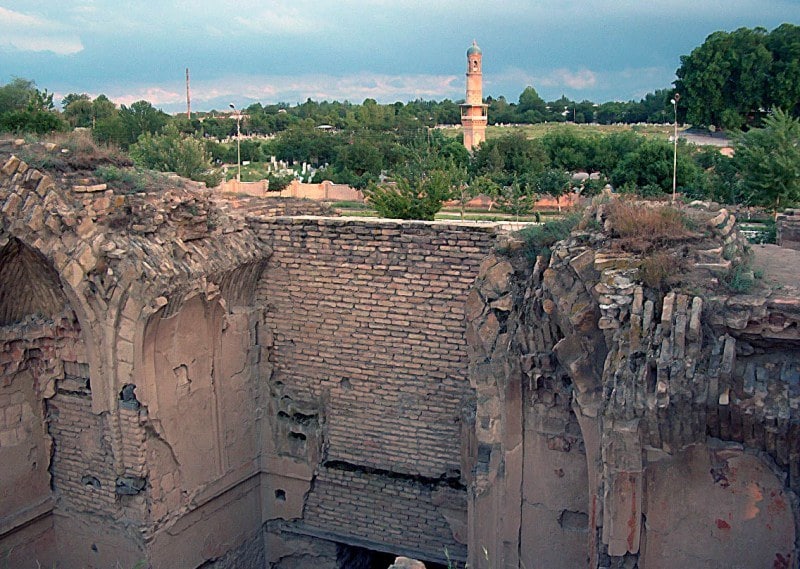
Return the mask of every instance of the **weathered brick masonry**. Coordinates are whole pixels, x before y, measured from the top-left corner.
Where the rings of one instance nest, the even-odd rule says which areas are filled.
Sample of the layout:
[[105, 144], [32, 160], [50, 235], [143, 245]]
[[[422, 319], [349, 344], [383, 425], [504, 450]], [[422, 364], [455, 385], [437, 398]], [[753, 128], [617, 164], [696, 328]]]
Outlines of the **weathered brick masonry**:
[[765, 566], [797, 569], [800, 376], [800, 289], [781, 272], [771, 272], [747, 294], [733, 294], [723, 282], [748, 253], [725, 209], [686, 210], [698, 232], [661, 250], [681, 272], [682, 286], [668, 292], [643, 283], [644, 256], [622, 250], [607, 203], [590, 210], [593, 219], [531, 265], [527, 244], [488, 225], [297, 216], [305, 202], [222, 201], [207, 190], [176, 180], [135, 195], [69, 171], [50, 178], [13, 156], [0, 161], [0, 565], [23, 569], [122, 566], [299, 569], [335, 569], [377, 566], [388, 552], [444, 563], [446, 554], [473, 567], [623, 568]]
[[267, 306], [267, 325], [274, 335], [272, 382], [280, 382], [293, 398], [316, 402], [324, 416], [322, 465], [304, 513], [303, 524], [383, 544], [426, 553], [432, 559], [442, 558], [445, 544], [459, 558], [465, 551], [463, 535], [453, 538], [453, 531], [431, 496], [450, 489], [450, 485], [462, 488], [446, 506], [461, 510], [466, 518], [465, 485], [461, 464], [464, 416], [470, 409], [470, 390], [466, 375], [467, 356], [464, 335], [464, 307], [467, 294], [483, 260], [494, 246], [495, 229], [491, 226], [321, 218], [261, 218], [255, 230], [273, 251], [257, 295]]

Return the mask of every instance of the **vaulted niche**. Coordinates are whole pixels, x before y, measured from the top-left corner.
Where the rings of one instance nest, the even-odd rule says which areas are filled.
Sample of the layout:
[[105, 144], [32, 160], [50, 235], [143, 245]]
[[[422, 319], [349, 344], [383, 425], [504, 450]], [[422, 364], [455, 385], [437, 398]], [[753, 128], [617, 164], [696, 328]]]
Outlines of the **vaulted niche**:
[[[59, 417], [59, 399], [67, 386], [78, 385], [90, 397], [88, 374], [80, 326], [67, 300], [54, 267], [40, 254], [16, 239], [10, 238], [0, 250], [0, 363], [0, 471], [0, 500], [3, 522], [0, 532], [0, 551], [9, 551], [8, 566], [21, 566], [34, 557], [50, 566], [55, 555], [53, 521], [48, 515], [54, 507], [51, 488], [69, 494], [63, 483], [74, 478], [97, 476], [90, 470], [71, 473], [59, 461], [65, 457], [77, 464], [58, 435], [48, 429], [44, 416], [50, 416], [51, 424], [72, 422], [73, 417]], [[74, 380], [70, 374], [82, 377]], [[69, 439], [75, 438], [70, 429]]]
[[57, 273], [44, 257], [12, 237], [0, 252], [0, 326], [5, 326], [22, 321], [26, 316], [38, 315], [51, 320], [64, 311], [68, 304], [60, 285]]

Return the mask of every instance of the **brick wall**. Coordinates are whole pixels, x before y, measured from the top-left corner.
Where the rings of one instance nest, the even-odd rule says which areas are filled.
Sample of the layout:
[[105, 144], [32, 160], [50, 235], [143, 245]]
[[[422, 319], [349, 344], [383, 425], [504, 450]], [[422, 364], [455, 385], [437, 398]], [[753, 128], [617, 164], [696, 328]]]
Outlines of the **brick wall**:
[[53, 321], [30, 317], [14, 326], [0, 327], [0, 462], [3, 475], [0, 481], [0, 517], [10, 521], [19, 514], [23, 516], [19, 521], [24, 522], [24, 512], [32, 508], [50, 495], [50, 476], [49, 471], [50, 444], [45, 425], [45, 407], [42, 400], [53, 395], [57, 378], [63, 378], [66, 367], [70, 367], [69, 359], [83, 358], [83, 349], [77, 324], [71, 316], [62, 316]]
[[304, 523], [311, 528], [325, 528], [343, 536], [356, 536], [368, 542], [398, 544], [401, 548], [397, 553], [411, 553], [434, 560], [443, 560], [446, 548], [453, 559], [466, 559], [466, 546], [455, 541], [448, 521], [434, 503], [446, 502], [449, 508], [466, 510], [466, 494], [442, 484], [421, 484], [411, 479], [403, 479], [382, 474], [332, 468], [322, 468], [318, 475], [306, 506]]
[[267, 322], [274, 334], [275, 376], [301, 396], [314, 399], [326, 398], [328, 459], [402, 473], [436, 478], [460, 469], [460, 419], [463, 399], [468, 396], [464, 331], [464, 306], [467, 290], [476, 276], [481, 261], [494, 244], [493, 230], [474, 226], [330, 219], [263, 218], [258, 232], [274, 250], [258, 294], [268, 307]]
[[[305, 507], [305, 524], [337, 534], [425, 553], [431, 559], [442, 559], [444, 545], [460, 554], [452, 529], [431, 494], [445, 479], [458, 480], [461, 466], [461, 418], [471, 394], [466, 372], [467, 359], [464, 332], [464, 305], [482, 260], [494, 247], [495, 231], [492, 226], [325, 218], [261, 218], [255, 226], [260, 236], [274, 251], [259, 288], [259, 300], [267, 307], [266, 322], [274, 337], [272, 382], [298, 400], [317, 401], [321, 410], [325, 469], [319, 470]], [[466, 513], [465, 491], [456, 490], [446, 506]]]
[[50, 431], [55, 447], [53, 458], [53, 484], [65, 506], [74, 511], [111, 515], [116, 514], [115, 495], [116, 476], [109, 432], [106, 422], [107, 415], [94, 415], [91, 410], [91, 394], [88, 389], [71, 385], [64, 387], [60, 386], [55, 397], [48, 401], [48, 413], [51, 420]]

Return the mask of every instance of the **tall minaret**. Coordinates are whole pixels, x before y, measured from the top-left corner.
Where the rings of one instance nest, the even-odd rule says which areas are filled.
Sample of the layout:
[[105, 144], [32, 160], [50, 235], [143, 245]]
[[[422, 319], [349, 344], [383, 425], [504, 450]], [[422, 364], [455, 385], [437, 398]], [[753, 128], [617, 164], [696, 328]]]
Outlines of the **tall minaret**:
[[472, 45], [467, 51], [467, 57], [468, 67], [467, 72], [466, 101], [461, 107], [461, 117], [464, 133], [464, 146], [471, 151], [485, 140], [485, 131], [487, 123], [487, 113], [488, 105], [483, 104], [482, 95], [482, 51], [474, 40]]

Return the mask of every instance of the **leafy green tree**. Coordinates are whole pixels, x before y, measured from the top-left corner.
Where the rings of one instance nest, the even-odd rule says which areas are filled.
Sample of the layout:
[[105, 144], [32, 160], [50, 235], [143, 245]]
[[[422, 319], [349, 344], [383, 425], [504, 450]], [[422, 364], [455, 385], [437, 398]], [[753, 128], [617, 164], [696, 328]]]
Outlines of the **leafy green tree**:
[[609, 134], [598, 138], [595, 143], [593, 160], [587, 169], [602, 172], [606, 177], [610, 177], [623, 157], [635, 151], [646, 138], [631, 131], [624, 131]]
[[498, 195], [501, 188], [491, 177], [485, 175], [472, 178], [469, 182], [470, 186], [470, 193], [474, 196], [484, 195], [490, 197], [495, 197]]
[[629, 110], [630, 105], [627, 103], [616, 101], [602, 103], [598, 108], [596, 114], [597, 122], [601, 124], [612, 124], [624, 122], [628, 122]]
[[720, 126], [727, 129], [735, 129], [758, 123], [764, 112], [779, 106], [785, 107], [790, 113], [798, 111], [800, 96], [800, 27], [784, 23], [769, 34], [765, 28], [741, 28], [731, 32], [718, 31], [710, 35], [703, 44], [692, 51], [690, 55], [681, 56], [681, 66], [676, 72], [678, 78], [676, 85], [681, 96], [679, 111], [685, 111], [687, 120], [695, 124]]
[[282, 175], [271, 173], [269, 173], [267, 177], [268, 183], [268, 187], [269, 191], [273, 191], [277, 192], [282, 190], [286, 188], [291, 183], [295, 176], [289, 175]]
[[154, 108], [152, 104], [143, 100], [135, 102], [129, 107], [121, 106], [119, 112], [119, 117], [121, 121], [124, 135], [124, 139], [120, 142], [123, 147], [127, 147], [137, 141], [142, 134], [152, 134], [157, 132], [163, 128], [168, 122], [169, 116], [161, 110]]
[[449, 99], [446, 99], [437, 106], [434, 116], [436, 124], [448, 124], [452, 125], [461, 123], [461, 111], [459, 105]]
[[534, 179], [534, 186], [538, 194], [545, 194], [553, 196], [556, 200], [559, 213], [561, 210], [560, 198], [570, 192], [570, 177], [566, 172], [560, 169], [548, 169], [538, 174]]
[[785, 110], [795, 117], [800, 117], [800, 26], [784, 23], [770, 33], [766, 44], [772, 55], [772, 61], [768, 83], [771, 90], [771, 106]]
[[95, 120], [102, 120], [116, 115], [118, 111], [114, 103], [108, 99], [106, 95], [100, 93], [92, 102], [92, 110]]
[[114, 113], [113, 115], [102, 118], [96, 119], [94, 128], [92, 129], [93, 136], [98, 142], [107, 143], [111, 143], [120, 145], [124, 144], [127, 139], [127, 134], [122, 120], [118, 113]]
[[530, 140], [522, 133], [516, 132], [511, 134], [487, 140], [475, 151], [470, 169], [473, 176], [488, 175], [501, 186], [508, 186], [516, 178], [521, 179], [528, 175], [543, 171], [550, 161], [540, 141]]
[[708, 199], [722, 203], [733, 204], [741, 204], [748, 203], [748, 197], [745, 193], [742, 178], [738, 173], [732, 158], [722, 154], [717, 147], [701, 147], [692, 155], [694, 160], [704, 172], [704, 184], [698, 187], [696, 192], [692, 193], [692, 197], [699, 199]]
[[16, 78], [7, 84], [0, 87], [0, 114], [13, 111], [21, 111], [25, 109], [29, 101], [37, 89], [34, 82], [30, 80], [21, 78]]
[[573, 172], [588, 169], [593, 161], [596, 144], [594, 138], [577, 134], [574, 128], [564, 126], [550, 131], [541, 138], [541, 143], [547, 152], [552, 168]]
[[527, 86], [519, 96], [519, 103], [517, 109], [521, 120], [518, 122], [533, 123], [542, 122], [547, 111], [547, 107], [546, 103], [538, 94], [532, 86]]
[[46, 90], [42, 91], [36, 88], [35, 83], [29, 80], [17, 78], [0, 88], [0, 131], [7, 131], [23, 133], [28, 132], [40, 134], [66, 129], [67, 125], [55, 109], [53, 102], [53, 95]]
[[296, 124], [281, 132], [262, 153], [275, 155], [279, 159], [294, 162], [300, 162], [305, 161], [316, 165], [333, 162], [338, 150], [341, 141], [337, 136], [314, 128], [312, 124]]
[[87, 128], [93, 126], [93, 106], [90, 97], [86, 94], [78, 94], [72, 93], [62, 99], [63, 115], [72, 127], [78, 127]]
[[501, 210], [515, 216], [518, 222], [520, 216], [528, 214], [532, 212], [536, 200], [536, 196], [531, 190], [531, 186], [521, 183], [516, 177], [511, 183], [500, 188], [495, 200], [498, 206]]
[[[664, 140], [656, 139], [645, 139], [635, 150], [624, 155], [618, 163], [611, 175], [612, 184], [617, 188], [627, 187], [631, 189], [637, 188], [641, 190], [645, 188], [651, 193], [658, 187], [663, 192], [671, 192], [672, 186], [673, 158], [673, 145]], [[695, 187], [702, 183], [702, 171], [691, 157], [689, 151], [684, 144], [679, 144], [678, 148], [677, 173], [677, 186], [679, 191], [692, 193]]]
[[495, 99], [490, 96], [486, 98], [486, 102], [489, 106], [488, 113], [488, 120], [490, 124], [503, 124], [520, 122], [516, 104], [510, 103], [502, 96]]
[[197, 181], [205, 182], [207, 186], [213, 187], [219, 184], [221, 180], [221, 172], [212, 168], [210, 157], [203, 142], [192, 137], [182, 136], [174, 125], [168, 125], [161, 134], [144, 133], [140, 136], [138, 141], [130, 147], [130, 155], [136, 165], [146, 168], [166, 172], [174, 172], [184, 177]]
[[380, 174], [383, 167], [383, 157], [379, 149], [366, 138], [359, 137], [350, 144], [342, 146], [339, 154], [339, 158], [345, 168], [354, 172], [360, 176], [366, 173], [372, 174], [376, 176]]
[[364, 189], [364, 195], [381, 216], [390, 218], [432, 220], [442, 206], [444, 201], [452, 198], [455, 194], [455, 190], [463, 181], [463, 173], [435, 153], [425, 149], [411, 162], [393, 174], [389, 180], [379, 184], [371, 183]]
[[779, 208], [792, 206], [800, 203], [800, 120], [792, 117], [785, 111], [777, 110], [764, 120], [764, 128], [754, 129], [737, 135], [735, 139], [735, 153], [733, 161], [742, 179], [745, 192], [749, 195], [750, 203], [767, 206], [777, 212]]
[[608, 183], [608, 181], [605, 177], [601, 176], [596, 178], [587, 178], [581, 183], [580, 194], [583, 197], [589, 197], [600, 194]]

